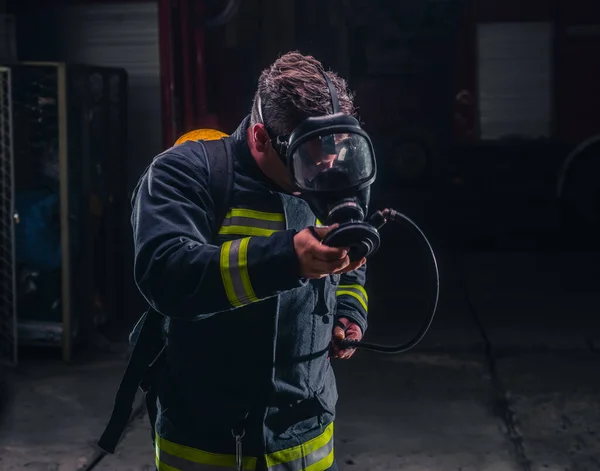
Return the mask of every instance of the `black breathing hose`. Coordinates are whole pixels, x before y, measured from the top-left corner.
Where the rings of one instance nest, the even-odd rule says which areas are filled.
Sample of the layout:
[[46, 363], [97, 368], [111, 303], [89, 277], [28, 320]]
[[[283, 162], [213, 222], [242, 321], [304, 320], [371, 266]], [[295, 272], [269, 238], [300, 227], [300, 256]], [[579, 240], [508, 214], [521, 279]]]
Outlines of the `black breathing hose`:
[[388, 353], [392, 354], [405, 352], [413, 348], [423, 339], [430, 327], [434, 319], [438, 305], [440, 291], [439, 272], [437, 260], [432, 247], [424, 233], [421, 230], [410, 218], [392, 209], [386, 209], [378, 211], [370, 218], [369, 222], [379, 229], [389, 220], [403, 224], [418, 240], [422, 246], [428, 253], [431, 261], [430, 270], [434, 284], [434, 295], [431, 299], [430, 310], [428, 315], [415, 336], [407, 342], [399, 345], [383, 345], [361, 341], [351, 340], [343, 340], [338, 342], [339, 347], [344, 349], [349, 348], [358, 348], [383, 353]]

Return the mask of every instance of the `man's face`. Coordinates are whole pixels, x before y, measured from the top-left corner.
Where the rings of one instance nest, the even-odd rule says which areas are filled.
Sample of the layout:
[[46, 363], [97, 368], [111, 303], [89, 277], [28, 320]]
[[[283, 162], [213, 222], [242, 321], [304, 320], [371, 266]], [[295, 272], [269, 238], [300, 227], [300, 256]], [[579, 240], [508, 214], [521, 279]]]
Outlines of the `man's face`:
[[302, 145], [302, 151], [306, 157], [305, 161], [307, 165], [304, 170], [303, 174], [305, 178], [310, 179], [314, 178], [316, 175], [325, 170], [332, 168], [339, 154], [335, 153], [335, 148], [329, 145], [323, 143], [322, 139], [318, 138], [315, 138], [308, 141]]
[[277, 153], [270, 137], [266, 131], [263, 124], [259, 123], [248, 128], [247, 133], [247, 141], [252, 155], [263, 173], [272, 181], [283, 189], [291, 193], [296, 190], [292, 182], [292, 178], [291, 174]]

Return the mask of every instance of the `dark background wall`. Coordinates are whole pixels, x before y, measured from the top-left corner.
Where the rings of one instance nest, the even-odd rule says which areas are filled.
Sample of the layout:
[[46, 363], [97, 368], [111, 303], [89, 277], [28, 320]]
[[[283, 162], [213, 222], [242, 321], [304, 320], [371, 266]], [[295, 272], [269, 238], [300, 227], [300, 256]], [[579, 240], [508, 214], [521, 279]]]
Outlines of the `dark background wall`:
[[[456, 208], [470, 207], [452, 219], [463, 232], [456, 237], [466, 239], [499, 231], [545, 231], [556, 226], [556, 182], [567, 154], [581, 142], [600, 132], [600, 95], [595, 91], [600, 75], [600, 16], [595, 0], [509, 1], [477, 0], [345, 0], [317, 1], [243, 0], [238, 14], [227, 25], [206, 31], [207, 108], [218, 117], [219, 128], [230, 133], [249, 110], [259, 72], [284, 51], [295, 49], [315, 56], [348, 78], [355, 95], [361, 118], [374, 141], [381, 171], [377, 184], [378, 196], [394, 195], [405, 209], [431, 222], [434, 229], [445, 224], [438, 216], [452, 193]], [[124, 67], [130, 74], [127, 171], [127, 188], [130, 192], [144, 168], [165, 146], [161, 139], [161, 122], [165, 115], [160, 99], [159, 7], [156, 1], [67, 1], [20, 0], [7, 3], [10, 11], [17, 16], [18, 59], [32, 61], [72, 61]], [[519, 67], [511, 55], [523, 51], [538, 26], [551, 32], [536, 51], [547, 51], [547, 56], [520, 58]], [[511, 123], [510, 135], [481, 140], [482, 120]], [[543, 129], [545, 119], [549, 131], [540, 136], [512, 132], [521, 116], [537, 121], [533, 127]], [[492, 31], [503, 39], [494, 57], [483, 55], [481, 31]], [[505, 41], [512, 28], [518, 29], [522, 43]], [[535, 61], [549, 66], [543, 77], [536, 75]], [[142, 304], [131, 286], [134, 312]], [[218, 2], [207, 2], [209, 13], [217, 11]], [[499, 77], [492, 84], [488, 77]], [[130, 244], [128, 232], [123, 239]]]

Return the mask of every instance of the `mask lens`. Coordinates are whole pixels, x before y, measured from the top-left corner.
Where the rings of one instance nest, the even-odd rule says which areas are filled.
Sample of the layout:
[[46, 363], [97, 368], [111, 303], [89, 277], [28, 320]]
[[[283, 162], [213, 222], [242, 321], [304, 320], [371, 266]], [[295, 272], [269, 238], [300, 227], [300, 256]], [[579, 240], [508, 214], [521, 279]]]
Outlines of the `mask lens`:
[[361, 134], [341, 133], [323, 136], [316, 136], [302, 143], [294, 152], [292, 156], [292, 162], [296, 183], [300, 189], [328, 191], [349, 189], [358, 185], [367, 180], [372, 176], [374, 169], [374, 157], [368, 142]]

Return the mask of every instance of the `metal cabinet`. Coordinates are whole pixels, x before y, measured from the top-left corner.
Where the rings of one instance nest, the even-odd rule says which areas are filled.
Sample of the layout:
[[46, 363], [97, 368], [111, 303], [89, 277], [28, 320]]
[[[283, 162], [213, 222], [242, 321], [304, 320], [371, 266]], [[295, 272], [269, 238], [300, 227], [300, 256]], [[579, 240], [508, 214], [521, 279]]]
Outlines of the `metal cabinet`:
[[10, 195], [1, 202], [2, 257], [1, 292], [10, 302], [2, 303], [0, 331], [3, 356], [12, 363], [16, 363], [16, 344], [62, 346], [64, 360], [70, 360], [73, 346], [117, 312], [123, 284], [120, 275], [123, 271], [122, 243], [119, 239], [126, 192], [125, 158], [126, 154], [126, 103], [127, 75], [123, 69], [54, 63], [20, 63], [4, 68], [2, 72], [8, 81], [6, 97], [2, 97], [0, 114], [4, 115], [5, 100], [10, 131], [4, 125], [0, 137], [2, 148], [2, 195]]
[[13, 163], [11, 85], [11, 69], [4, 67], [0, 67], [0, 360], [13, 366], [17, 361], [17, 328], [16, 305], [16, 279], [14, 241], [14, 178]]

